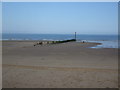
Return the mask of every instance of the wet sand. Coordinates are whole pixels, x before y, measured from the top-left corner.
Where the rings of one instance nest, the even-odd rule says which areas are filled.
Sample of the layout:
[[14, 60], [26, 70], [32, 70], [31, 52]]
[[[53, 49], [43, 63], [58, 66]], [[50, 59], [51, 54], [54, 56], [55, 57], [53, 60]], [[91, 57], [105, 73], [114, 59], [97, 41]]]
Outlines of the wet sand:
[[3, 41], [2, 62], [3, 66], [2, 67], [3, 72], [2, 75], [3, 88], [117, 88], [118, 86], [118, 50], [116, 49], [108, 48], [110, 49], [104, 48], [105, 49], [87, 48], [89, 47], [97, 45], [99, 43], [89, 43], [71, 42], [59, 44], [38, 46], [33, 46], [36, 41]]

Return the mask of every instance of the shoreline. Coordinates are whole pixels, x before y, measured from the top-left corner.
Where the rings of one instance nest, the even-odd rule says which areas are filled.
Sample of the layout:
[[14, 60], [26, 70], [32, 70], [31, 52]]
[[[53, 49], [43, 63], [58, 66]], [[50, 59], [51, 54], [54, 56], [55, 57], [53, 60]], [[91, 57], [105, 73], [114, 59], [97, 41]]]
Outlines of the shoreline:
[[[101, 49], [105, 48], [104, 49], [106, 48], [109, 49], [110, 48], [119, 49], [118, 45], [118, 41], [114, 41], [102, 40], [84, 40], [78, 41], [79, 40], [75, 41], [72, 42], [81, 43], [84, 41], [86, 43], [96, 44], [87, 48], [93, 48], [96, 49], [94, 48]], [[2, 42], [35, 42], [33, 43], [42, 42], [46, 42], [57, 41], [59, 40], [2, 40]], [[59, 44], [61, 43], [57, 43], [55, 44]], [[67, 43], [69, 42], [64, 42]], [[52, 44], [52, 43], [51, 42], [51, 44]]]
[[[72, 42], [56, 43], [55, 44], [53, 43], [53, 44], [52, 43], [51, 44], [44, 44], [42, 46], [41, 45], [38, 45], [34, 47], [42, 47], [42, 46], [46, 46], [47, 47], [47, 46], [55, 46], [55, 45], [58, 45], [59, 46], [59, 45], [63, 45], [64, 44], [65, 45], [65, 44], [79, 44], [80, 45], [80, 48], [91, 48], [92, 49], [92, 47], [97, 47], [97, 45], [102, 45], [102, 43], [98, 43], [98, 42], [85, 42], [83, 43], [83, 42], [72, 41]], [[38, 42], [49, 42], [49, 40], [3, 40], [2, 43], [6, 42], [6, 43], [11, 43], [12, 44], [12, 43], [16, 43], [15, 47], [18, 44], [18, 48], [20, 46], [20, 47], [26, 47], [26, 46], [29, 46], [30, 47], [34, 46], [35, 44], [37, 44]], [[1, 45], [4, 47], [4, 44]], [[24, 43], [24, 45], [21, 44]], [[20, 43], [21, 45], [19, 45]], [[117, 49], [116, 47], [115, 49]], [[7, 45], [8, 46], [9, 44]], [[11, 43], [11, 42], [13, 42]], [[101, 49], [103, 49], [101, 48]], [[50, 41], [51, 42], [51, 41]], [[25, 43], [26, 43], [26, 44]], [[11, 46], [11, 45], [10, 45]], [[14, 46], [14, 45], [13, 45]], [[6, 46], [5, 46], [6, 47]], [[95, 49], [95, 48], [94, 48]]]

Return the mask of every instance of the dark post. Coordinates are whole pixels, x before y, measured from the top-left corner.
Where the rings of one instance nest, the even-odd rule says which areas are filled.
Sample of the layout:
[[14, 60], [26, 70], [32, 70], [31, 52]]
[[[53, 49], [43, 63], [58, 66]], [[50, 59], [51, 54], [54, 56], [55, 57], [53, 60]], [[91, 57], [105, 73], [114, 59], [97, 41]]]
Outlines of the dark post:
[[75, 41], [76, 39], [76, 31], [75, 33]]

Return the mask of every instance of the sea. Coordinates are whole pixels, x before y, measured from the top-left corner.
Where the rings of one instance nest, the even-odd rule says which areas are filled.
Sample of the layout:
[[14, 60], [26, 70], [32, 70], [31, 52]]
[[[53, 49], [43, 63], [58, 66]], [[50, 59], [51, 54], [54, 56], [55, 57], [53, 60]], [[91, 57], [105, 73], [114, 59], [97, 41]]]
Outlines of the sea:
[[[75, 38], [74, 34], [2, 34], [2, 40], [50, 40], [48, 41], [57, 40], [55, 41], [62, 40], [73, 39]], [[81, 41], [90, 42], [94, 42], [101, 43], [101, 45], [98, 45], [94, 47], [89, 47], [92, 48], [120, 48], [118, 44], [119, 42], [118, 43], [119, 39], [118, 41], [118, 35], [88, 35], [78, 34], [76, 35], [77, 41], [78, 42], [83, 42]]]

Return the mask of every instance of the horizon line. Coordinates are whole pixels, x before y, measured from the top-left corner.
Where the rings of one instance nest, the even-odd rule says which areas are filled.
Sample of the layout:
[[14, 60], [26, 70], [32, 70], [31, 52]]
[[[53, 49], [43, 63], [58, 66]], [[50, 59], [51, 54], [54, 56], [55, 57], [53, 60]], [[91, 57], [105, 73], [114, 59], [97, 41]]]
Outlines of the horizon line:
[[[76, 33], [0, 33], [1, 34], [64, 34], [62, 35], [68, 34], [72, 35]], [[120, 35], [118, 33], [116, 34], [81, 34], [76, 32], [77, 35]]]

